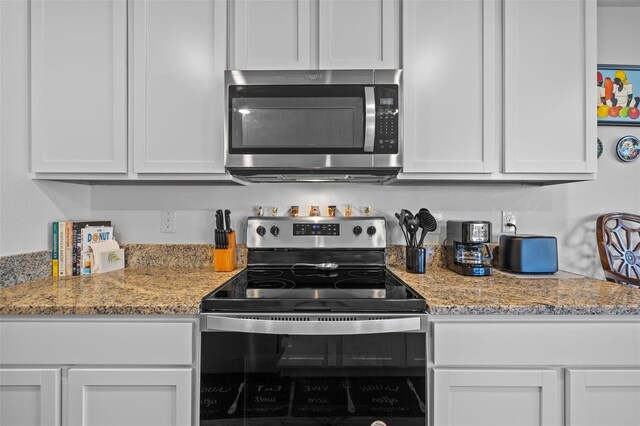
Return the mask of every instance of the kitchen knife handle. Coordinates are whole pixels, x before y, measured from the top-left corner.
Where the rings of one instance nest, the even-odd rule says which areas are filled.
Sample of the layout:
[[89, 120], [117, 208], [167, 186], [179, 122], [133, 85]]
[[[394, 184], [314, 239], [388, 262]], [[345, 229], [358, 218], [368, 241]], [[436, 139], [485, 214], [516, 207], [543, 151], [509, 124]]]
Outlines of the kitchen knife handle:
[[224, 222], [223, 224], [224, 218], [223, 213], [221, 209], [220, 209], [216, 211], [216, 228], [219, 229], [224, 229]]
[[226, 209], [224, 213], [225, 213], [226, 230], [230, 232], [231, 230], [231, 225], [230, 214], [231, 214], [230, 210]]

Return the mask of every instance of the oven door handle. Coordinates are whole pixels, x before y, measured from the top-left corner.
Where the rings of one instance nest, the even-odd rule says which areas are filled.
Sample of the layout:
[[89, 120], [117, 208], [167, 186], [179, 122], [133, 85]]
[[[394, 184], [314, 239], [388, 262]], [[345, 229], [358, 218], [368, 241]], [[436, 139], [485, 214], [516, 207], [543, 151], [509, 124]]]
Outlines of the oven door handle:
[[345, 335], [376, 334], [406, 332], [420, 332], [422, 323], [421, 317], [406, 317], [400, 318], [364, 320], [308, 321], [257, 319], [251, 319], [216, 316], [203, 317], [202, 331], [218, 331], [248, 333], [285, 335]]
[[374, 152], [375, 122], [376, 118], [375, 103], [375, 96], [374, 89], [371, 85], [364, 88], [365, 98], [365, 125], [364, 152]]

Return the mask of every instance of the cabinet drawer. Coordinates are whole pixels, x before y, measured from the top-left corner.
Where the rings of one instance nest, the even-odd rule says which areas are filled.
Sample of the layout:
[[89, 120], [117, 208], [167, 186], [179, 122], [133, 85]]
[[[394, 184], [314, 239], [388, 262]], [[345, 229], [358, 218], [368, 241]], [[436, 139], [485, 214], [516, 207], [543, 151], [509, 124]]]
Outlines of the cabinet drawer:
[[434, 363], [439, 366], [536, 366], [540, 365], [553, 366], [579, 366], [583, 365], [626, 366], [640, 365], [640, 321], [599, 322], [535, 321], [463, 321], [434, 323]]
[[9, 321], [3, 320], [0, 324], [0, 357], [3, 365], [48, 364], [97, 364], [120, 365], [191, 365], [193, 361], [193, 342], [194, 322], [96, 321], [59, 320], [41, 321]]

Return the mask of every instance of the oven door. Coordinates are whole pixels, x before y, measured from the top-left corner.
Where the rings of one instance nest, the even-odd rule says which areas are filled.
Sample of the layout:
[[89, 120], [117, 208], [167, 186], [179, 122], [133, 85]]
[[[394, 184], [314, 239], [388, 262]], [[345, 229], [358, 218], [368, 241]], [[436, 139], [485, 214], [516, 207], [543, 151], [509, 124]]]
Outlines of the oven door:
[[327, 315], [322, 317], [306, 315], [226, 315], [202, 314], [201, 321], [200, 425], [299, 425], [303, 424], [365, 426], [377, 425], [398, 426], [425, 426], [427, 417], [426, 380], [426, 316]]

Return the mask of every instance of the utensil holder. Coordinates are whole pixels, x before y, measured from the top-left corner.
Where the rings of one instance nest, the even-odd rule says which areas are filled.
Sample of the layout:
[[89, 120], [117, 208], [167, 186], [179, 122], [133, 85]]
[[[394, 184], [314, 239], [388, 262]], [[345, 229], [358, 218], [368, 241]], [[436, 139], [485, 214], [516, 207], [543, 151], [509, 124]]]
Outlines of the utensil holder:
[[410, 247], [406, 247], [406, 253], [405, 251], [406, 261], [406, 269], [408, 272], [421, 274], [425, 274], [426, 256], [426, 249], [422, 247], [420, 248]]
[[235, 231], [231, 231], [229, 234], [229, 247], [225, 249], [214, 249], [214, 271], [219, 272], [227, 272], [235, 270], [237, 266], [236, 237]]

